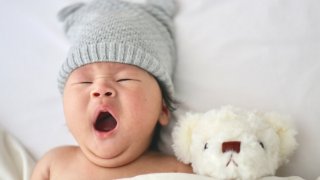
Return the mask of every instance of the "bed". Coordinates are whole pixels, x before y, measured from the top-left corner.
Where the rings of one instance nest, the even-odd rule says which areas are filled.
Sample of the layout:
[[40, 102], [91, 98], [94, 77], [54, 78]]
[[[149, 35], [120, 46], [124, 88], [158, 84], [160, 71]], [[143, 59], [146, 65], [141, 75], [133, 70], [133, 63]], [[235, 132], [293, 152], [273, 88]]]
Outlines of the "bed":
[[[178, 59], [174, 80], [177, 98], [183, 103], [184, 111], [191, 110], [200, 112], [226, 105], [233, 105], [251, 109], [258, 109], [264, 111], [276, 111], [291, 115], [299, 133], [297, 137], [299, 147], [292, 157], [290, 162], [278, 170], [277, 176], [300, 176], [308, 180], [316, 179], [320, 174], [320, 143], [318, 139], [320, 135], [320, 17], [320, 1], [313, 0], [200, 0], [178, 0], [180, 10], [175, 19]], [[1, 77], [0, 110], [1, 141], [9, 138], [11, 142], [15, 144], [14, 149], [20, 149], [24, 158], [20, 159], [25, 166], [18, 166], [1, 163], [0, 179], [17, 179], [12, 174], [22, 173], [20, 179], [27, 179], [35, 161], [51, 148], [67, 144], [75, 144], [65, 124], [62, 109], [61, 99], [56, 82], [58, 70], [66, 55], [69, 45], [63, 33], [62, 28], [56, 17], [57, 11], [63, 7], [78, 0], [65, 0], [47, 1], [35, 0], [25, 1], [14, 0], [2, 2], [0, 9], [0, 25], [1, 29], [0, 52], [1, 63], [0, 68]], [[173, 120], [169, 127], [162, 132], [161, 150], [167, 153], [172, 153], [170, 134], [171, 128], [175, 125]], [[4, 152], [17, 152], [6, 148], [1, 154], [2, 160], [9, 156], [16, 157], [14, 153], [8, 155]], [[2, 149], [9, 143], [2, 143]], [[17, 168], [11, 172], [11, 168]]]

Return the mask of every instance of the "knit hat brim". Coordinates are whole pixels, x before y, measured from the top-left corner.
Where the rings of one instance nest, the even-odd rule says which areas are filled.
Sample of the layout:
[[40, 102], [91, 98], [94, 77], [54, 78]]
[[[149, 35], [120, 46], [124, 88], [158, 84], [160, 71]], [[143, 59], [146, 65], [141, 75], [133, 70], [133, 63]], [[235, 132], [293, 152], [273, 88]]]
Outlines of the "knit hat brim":
[[174, 93], [173, 86], [170, 76], [165, 68], [161, 64], [157, 59], [148, 53], [129, 43], [121, 43], [111, 42], [109, 43], [103, 42], [101, 43], [84, 45], [80, 47], [74, 48], [70, 52], [66, 60], [63, 64], [59, 74], [58, 82], [58, 86], [61, 93], [63, 93], [63, 91], [66, 81], [73, 70], [80, 67], [91, 63], [106, 62], [122, 63], [136, 66], [145, 70], [154, 76], [160, 81], [164, 83], [169, 93], [172, 94]]

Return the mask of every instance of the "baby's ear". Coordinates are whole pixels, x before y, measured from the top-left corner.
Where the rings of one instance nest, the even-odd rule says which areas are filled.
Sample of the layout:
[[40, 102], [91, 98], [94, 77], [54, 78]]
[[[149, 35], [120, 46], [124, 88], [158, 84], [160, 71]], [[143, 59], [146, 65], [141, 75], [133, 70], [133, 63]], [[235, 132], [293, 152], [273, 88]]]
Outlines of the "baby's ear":
[[175, 128], [174, 127], [172, 135], [173, 143], [173, 149], [175, 153], [175, 154], [179, 160], [187, 164], [191, 162], [191, 156], [190, 149], [192, 142], [192, 137], [193, 131], [197, 124], [197, 122], [200, 118], [200, 114], [197, 114], [189, 113], [185, 115], [185, 117], [178, 118], [178, 121]]
[[279, 166], [283, 164], [288, 162], [289, 157], [294, 151], [297, 147], [298, 145], [295, 137], [297, 133], [297, 132], [293, 126], [290, 122], [290, 118], [287, 116], [282, 115], [275, 113], [265, 113], [263, 116], [275, 130], [279, 137], [280, 143], [280, 156], [279, 161], [280, 159]]
[[162, 108], [159, 120], [160, 125], [164, 126], [168, 125], [171, 114], [170, 116], [170, 112], [166, 104], [164, 102], [162, 105]]

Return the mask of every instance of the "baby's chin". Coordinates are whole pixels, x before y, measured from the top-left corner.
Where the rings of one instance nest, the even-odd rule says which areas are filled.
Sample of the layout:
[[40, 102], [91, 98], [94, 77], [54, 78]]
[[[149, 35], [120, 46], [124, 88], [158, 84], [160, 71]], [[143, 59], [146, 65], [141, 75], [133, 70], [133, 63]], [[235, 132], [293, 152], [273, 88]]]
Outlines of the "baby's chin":
[[81, 148], [82, 152], [83, 155], [92, 163], [100, 167], [108, 168], [112, 168], [119, 167], [127, 165], [131, 163], [137, 159], [143, 154], [141, 153], [135, 153], [131, 151], [129, 150], [131, 149], [127, 149], [111, 154], [113, 155], [108, 154], [100, 155], [99, 156], [97, 152], [93, 152], [88, 149], [85, 148]]

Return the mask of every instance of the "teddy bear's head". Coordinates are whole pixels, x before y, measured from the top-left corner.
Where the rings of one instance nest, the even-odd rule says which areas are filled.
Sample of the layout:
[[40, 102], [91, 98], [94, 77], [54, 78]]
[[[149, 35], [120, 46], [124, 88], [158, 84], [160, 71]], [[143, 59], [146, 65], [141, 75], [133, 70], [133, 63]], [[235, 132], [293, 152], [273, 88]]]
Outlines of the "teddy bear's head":
[[212, 110], [205, 113], [189, 113], [184, 117], [180, 118], [173, 132], [173, 148], [178, 159], [185, 163], [191, 163], [194, 171], [199, 174], [214, 177], [220, 179], [255, 179], [270, 175], [274, 175], [277, 168], [284, 163], [293, 152], [297, 145], [295, 138], [296, 132], [288, 123], [286, 117], [273, 113], [267, 113], [249, 112], [236, 108], [228, 106], [217, 110]]

